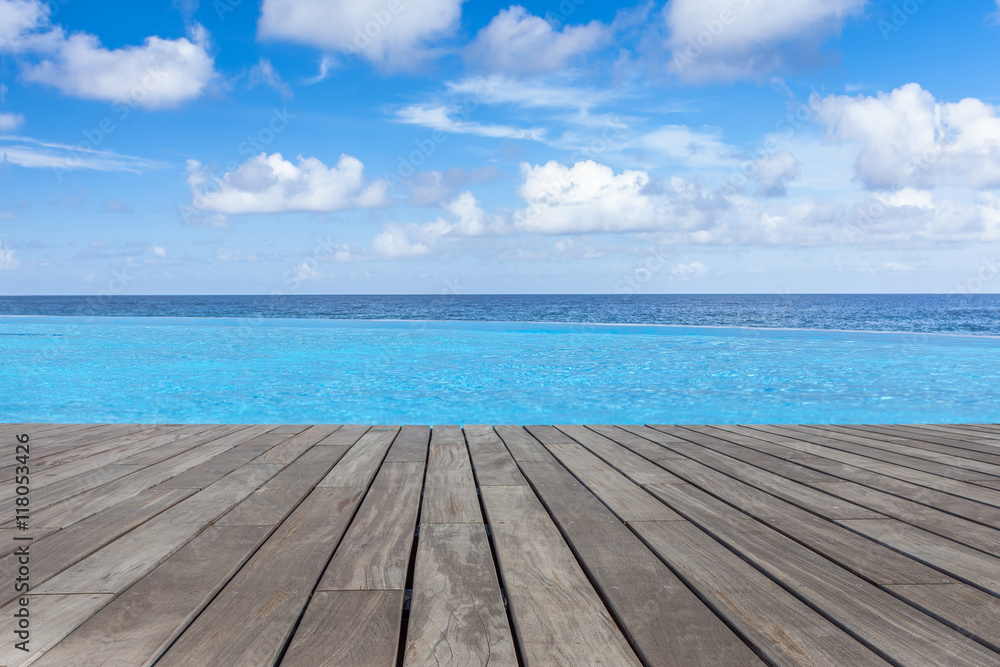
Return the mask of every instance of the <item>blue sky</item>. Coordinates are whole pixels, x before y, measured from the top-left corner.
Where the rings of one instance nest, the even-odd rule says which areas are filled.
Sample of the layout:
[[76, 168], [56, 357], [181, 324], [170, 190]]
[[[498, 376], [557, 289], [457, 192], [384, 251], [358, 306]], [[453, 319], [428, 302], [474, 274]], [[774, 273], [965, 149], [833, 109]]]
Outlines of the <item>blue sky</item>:
[[582, 0], [506, 3], [447, 0], [262, 0], [166, 1], [0, 0], [0, 294], [647, 292], [1000, 292], [1000, 93], [995, 72], [1000, 61], [1000, 8], [997, 1], [677, 0], [629, 5]]

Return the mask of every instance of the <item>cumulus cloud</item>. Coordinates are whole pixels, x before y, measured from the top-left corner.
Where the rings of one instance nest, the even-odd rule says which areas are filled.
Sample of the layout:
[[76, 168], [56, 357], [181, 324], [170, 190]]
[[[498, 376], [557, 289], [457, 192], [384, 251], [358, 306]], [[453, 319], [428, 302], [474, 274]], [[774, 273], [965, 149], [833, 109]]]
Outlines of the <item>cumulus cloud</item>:
[[524, 7], [515, 5], [498, 13], [486, 27], [480, 30], [468, 51], [468, 59], [489, 71], [513, 74], [533, 74], [563, 70], [570, 61], [604, 43], [610, 36], [609, 28], [597, 21], [578, 26], [567, 26], [561, 30], [556, 30], [545, 20], [527, 12]]
[[187, 37], [176, 39], [148, 37], [141, 46], [127, 46], [115, 49], [106, 49], [95, 35], [84, 33], [68, 33], [60, 26], [50, 24], [50, 9], [37, 0], [0, 0], [0, 49], [21, 55], [23, 59], [23, 80], [49, 85], [68, 95], [80, 98], [118, 102], [149, 108], [172, 107], [199, 96], [216, 76], [208, 32], [198, 24], [190, 24]]
[[749, 175], [756, 181], [756, 195], [767, 197], [786, 196], [788, 183], [799, 178], [800, 174], [799, 161], [790, 153], [786, 151], [778, 151], [764, 155], [752, 165]]
[[670, 33], [668, 44], [673, 56], [669, 69], [688, 81], [729, 80], [754, 78], [785, 69], [792, 64], [817, 59], [817, 46], [838, 33], [845, 19], [860, 14], [868, 2], [863, 0], [673, 0], [667, 5], [665, 20]]
[[452, 34], [459, 24], [463, 0], [358, 0], [349, 2], [342, 0], [263, 0], [258, 25], [258, 33], [261, 38], [293, 42], [323, 49], [357, 54], [379, 67], [388, 70], [413, 69], [432, 55], [430, 48], [435, 42]]
[[373, 240], [372, 249], [375, 254], [384, 258], [410, 257], [428, 254], [438, 247], [443, 239], [449, 238], [495, 236], [507, 234], [513, 231], [502, 216], [487, 214], [471, 192], [466, 191], [444, 206], [452, 219], [441, 218], [424, 224], [411, 224], [407, 225], [391, 224]]
[[568, 234], [640, 231], [671, 231], [696, 234], [713, 224], [715, 219], [729, 206], [724, 198], [712, 194], [697, 184], [675, 177], [665, 182], [653, 182], [648, 173], [640, 170], [626, 170], [617, 174], [608, 166], [589, 160], [578, 162], [571, 167], [552, 161], [544, 165], [521, 164], [523, 182], [517, 191], [527, 205], [513, 213], [513, 223], [519, 231], [543, 234]]
[[362, 162], [349, 155], [341, 155], [336, 165], [329, 167], [316, 158], [297, 157], [297, 164], [284, 159], [280, 153], [270, 154], [260, 153], [233, 170], [215, 178], [199, 161], [188, 161], [188, 182], [192, 195], [192, 204], [195, 209], [226, 214], [270, 213], [290, 211], [328, 212], [356, 208], [385, 206], [388, 202], [385, 196], [386, 184], [381, 179], [370, 183], [364, 178]]
[[545, 135], [545, 130], [541, 128], [519, 128], [505, 125], [485, 124], [455, 118], [456, 109], [445, 106], [431, 106], [418, 104], [405, 107], [397, 112], [397, 120], [404, 123], [418, 125], [442, 132], [461, 134], [470, 134], [495, 138], [509, 138], [539, 140]]
[[861, 146], [855, 165], [855, 176], [868, 189], [896, 189], [908, 185], [923, 187], [955, 184], [984, 189], [1000, 187], [1000, 118], [996, 107], [975, 98], [967, 98], [955, 103], [938, 103], [932, 94], [914, 82], [887, 93], [880, 93], [876, 96], [814, 96], [811, 101], [817, 119], [826, 125], [833, 140]]
[[8, 113], [4, 112], [0, 114], [0, 132], [7, 132], [15, 130], [23, 124], [24, 118], [22, 114]]

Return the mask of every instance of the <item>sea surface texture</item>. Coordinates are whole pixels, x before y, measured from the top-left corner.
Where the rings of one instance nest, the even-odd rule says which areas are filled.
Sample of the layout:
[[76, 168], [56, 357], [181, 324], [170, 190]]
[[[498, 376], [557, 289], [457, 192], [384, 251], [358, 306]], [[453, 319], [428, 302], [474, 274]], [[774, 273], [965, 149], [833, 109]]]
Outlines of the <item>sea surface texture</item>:
[[1000, 298], [994, 295], [890, 296], [441, 296], [131, 297], [0, 297], [0, 422], [289, 423], [901, 423], [1000, 422]]

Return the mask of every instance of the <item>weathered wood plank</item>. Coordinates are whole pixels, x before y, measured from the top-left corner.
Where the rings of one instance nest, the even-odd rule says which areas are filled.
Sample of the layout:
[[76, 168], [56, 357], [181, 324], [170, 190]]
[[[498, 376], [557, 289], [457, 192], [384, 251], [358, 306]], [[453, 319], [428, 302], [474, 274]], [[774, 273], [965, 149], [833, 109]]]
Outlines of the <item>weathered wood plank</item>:
[[554, 463], [526, 462], [522, 466], [533, 487], [563, 532], [577, 557], [606, 600], [624, 632], [646, 664], [656, 666], [733, 665], [759, 665], [763, 664], [731, 630], [703, 603], [623, 524], [592, 494], [560, 465]]
[[824, 615], [853, 635], [897, 663], [933, 667], [944, 664], [1000, 665], [1000, 656], [942, 624], [803, 546], [746, 517], [700, 490], [688, 486], [666, 485], [658, 488], [658, 494], [672, 507], [720, 542], [739, 554], [802, 600], [823, 611]]
[[424, 462], [385, 462], [379, 471], [370, 490], [319, 583], [317, 590], [403, 590], [405, 585], [419, 506], [423, 478]]
[[474, 467], [475, 475], [479, 485], [485, 486], [525, 485], [525, 481], [517, 466], [503, 442], [490, 426], [480, 426], [466, 425], [465, 432]]
[[28, 607], [31, 617], [29, 651], [22, 651], [15, 647], [15, 634], [16, 620], [11, 613], [4, 613], [0, 619], [0, 631], [6, 639], [0, 646], [0, 665], [7, 667], [14, 667], [25, 664], [46, 650], [53, 646], [112, 599], [111, 594], [77, 594], [75, 595], [30, 595]]
[[[377, 470], [399, 430], [399, 427], [375, 426], [359, 438], [356, 443], [346, 452], [337, 464], [317, 485], [322, 488], [343, 487], [368, 487]], [[346, 426], [330, 437], [335, 436], [346, 428]]]
[[237, 665], [273, 664], [298, 620], [330, 554], [336, 546], [365, 491], [364, 487], [347, 487], [340, 486], [317, 489], [290, 515], [166, 652], [157, 664], [166, 666], [200, 664]]
[[41, 667], [125, 665], [149, 665], [214, 596], [266, 537], [269, 529], [259, 526], [214, 526], [208, 528], [78, 627], [36, 663]]
[[408, 666], [426, 666], [447, 664], [476, 666], [480, 665], [515, 666], [517, 661], [511, 632], [501, 596], [498, 579], [484, 526], [478, 523], [422, 525], [419, 541], [404, 664]]
[[422, 525], [433, 523], [452, 523], [473, 522], [482, 523], [483, 519], [468, 451], [461, 431], [456, 427], [444, 427], [436, 426], [432, 431], [420, 521]]
[[401, 429], [386, 456], [386, 462], [425, 462], [427, 457], [428, 445], [430, 437], [430, 427], [424, 426], [405, 425]]
[[187, 498], [52, 578], [41, 587], [41, 593], [85, 593], [120, 592], [145, 575], [189, 541], [215, 519], [227, 512], [277, 472], [276, 466], [244, 466], [211, 486]]
[[1000, 599], [973, 587], [962, 584], [939, 584], [937, 585], [892, 585], [883, 587], [888, 591], [950, 626], [959, 630], [995, 651], [1000, 652]]
[[818, 613], [760, 573], [735, 554], [690, 523], [682, 522], [639, 522], [630, 524], [648, 545], [678, 572], [688, 584], [772, 663], [781, 667], [797, 667], [803, 664], [834, 667], [845, 665], [884, 665], [888, 664]]
[[539, 501], [528, 487], [522, 486], [481, 487], [503, 580], [516, 630], [516, 636], [529, 665], [637, 665], [641, 664]]
[[402, 590], [381, 590], [375, 591], [351, 590], [347, 591], [320, 591], [313, 596], [297, 629], [281, 664], [319, 667], [394, 667], [396, 663], [400, 625], [404, 595]]
[[504, 442], [515, 461], [550, 461], [554, 460], [551, 454], [529, 433], [522, 426], [504, 425], [498, 425], [493, 428]]

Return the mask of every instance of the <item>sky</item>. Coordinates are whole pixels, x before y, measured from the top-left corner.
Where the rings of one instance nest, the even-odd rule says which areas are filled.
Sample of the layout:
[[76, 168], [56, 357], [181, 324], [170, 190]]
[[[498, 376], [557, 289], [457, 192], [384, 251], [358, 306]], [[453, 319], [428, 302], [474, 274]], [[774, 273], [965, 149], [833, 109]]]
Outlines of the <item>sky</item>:
[[1000, 0], [674, 0], [633, 4], [570, 0], [516, 4], [454, 0], [146, 0], [0, 0], [0, 294], [675, 293], [999, 292], [1000, 288]]

